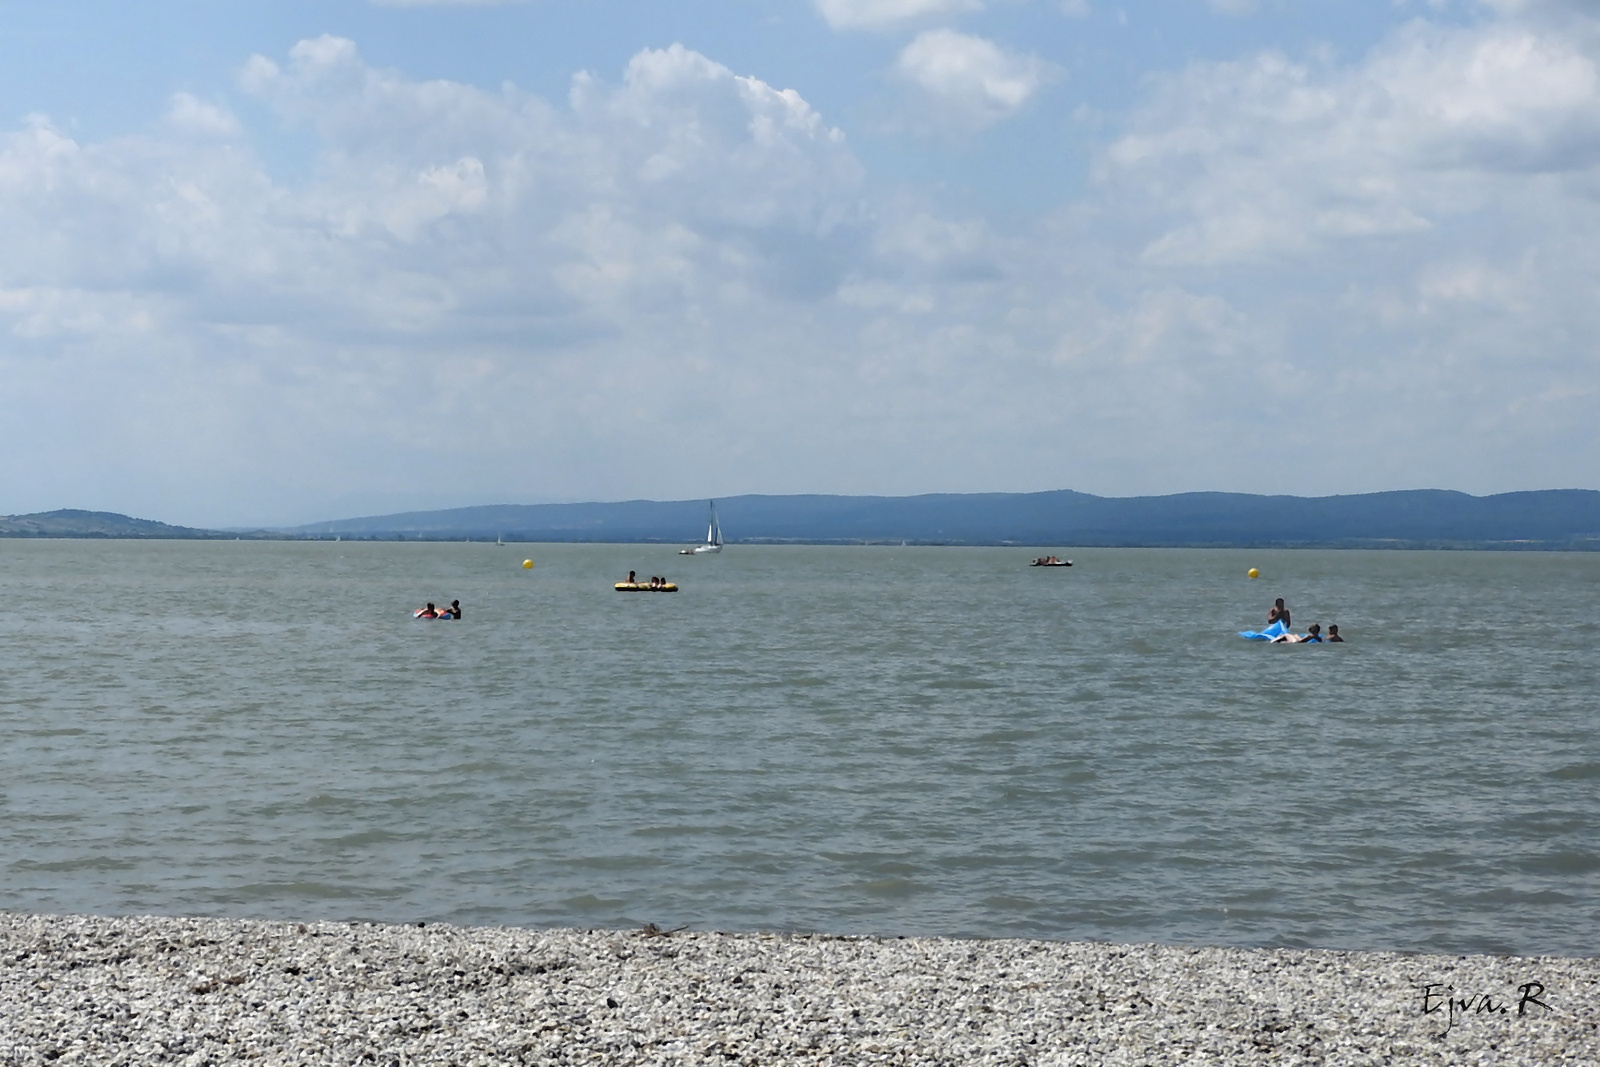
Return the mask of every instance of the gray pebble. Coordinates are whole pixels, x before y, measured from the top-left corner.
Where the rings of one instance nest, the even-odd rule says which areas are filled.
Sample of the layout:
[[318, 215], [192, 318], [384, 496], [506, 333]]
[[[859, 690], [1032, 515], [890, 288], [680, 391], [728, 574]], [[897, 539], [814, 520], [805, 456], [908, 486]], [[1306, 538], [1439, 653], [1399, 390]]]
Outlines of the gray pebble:
[[0, 1064], [796, 1064], [1176, 1065], [1181, 1064], [1600, 1064], [1600, 960], [1178, 947], [1000, 940], [983, 941], [689, 932], [492, 929], [189, 919], [0, 915]]

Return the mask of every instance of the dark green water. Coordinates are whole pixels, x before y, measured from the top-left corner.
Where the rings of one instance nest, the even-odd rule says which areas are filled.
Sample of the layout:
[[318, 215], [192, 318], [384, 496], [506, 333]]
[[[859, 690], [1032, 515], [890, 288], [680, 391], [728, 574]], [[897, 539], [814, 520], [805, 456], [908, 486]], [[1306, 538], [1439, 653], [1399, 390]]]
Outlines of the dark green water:
[[[0, 587], [12, 607], [0, 632], [0, 908], [30, 910], [594, 926], [679, 926], [1572, 954], [1600, 954], [1599, 554], [1141, 550], [1060, 550], [1073, 569], [1028, 569], [1029, 549], [729, 547], [721, 557], [681, 558], [664, 546], [0, 542]], [[1273, 596], [1287, 597], [1298, 624], [1339, 622], [1344, 646], [1267, 647], [1234, 636], [1262, 624]], [[631, 569], [676, 579], [677, 595], [615, 594], [610, 584]], [[458, 597], [467, 611], [461, 623], [413, 622], [412, 606]]]

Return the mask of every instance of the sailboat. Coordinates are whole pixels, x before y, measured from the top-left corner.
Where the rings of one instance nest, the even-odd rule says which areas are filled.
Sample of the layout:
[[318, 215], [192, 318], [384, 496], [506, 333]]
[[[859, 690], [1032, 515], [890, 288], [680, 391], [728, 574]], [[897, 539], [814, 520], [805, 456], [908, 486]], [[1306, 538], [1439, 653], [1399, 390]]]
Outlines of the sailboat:
[[723, 545], [723, 541], [713, 501], [710, 501], [708, 527], [705, 543], [687, 548], [681, 549], [679, 554], [688, 555], [719, 553]]

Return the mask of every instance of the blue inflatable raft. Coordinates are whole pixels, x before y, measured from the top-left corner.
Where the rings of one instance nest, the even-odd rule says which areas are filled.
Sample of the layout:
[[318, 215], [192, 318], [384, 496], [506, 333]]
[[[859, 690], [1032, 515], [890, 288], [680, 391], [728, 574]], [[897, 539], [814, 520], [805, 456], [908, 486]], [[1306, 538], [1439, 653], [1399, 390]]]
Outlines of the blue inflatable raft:
[[1238, 635], [1249, 640], [1270, 641], [1288, 632], [1281, 622], [1274, 622], [1261, 631], [1243, 631]]

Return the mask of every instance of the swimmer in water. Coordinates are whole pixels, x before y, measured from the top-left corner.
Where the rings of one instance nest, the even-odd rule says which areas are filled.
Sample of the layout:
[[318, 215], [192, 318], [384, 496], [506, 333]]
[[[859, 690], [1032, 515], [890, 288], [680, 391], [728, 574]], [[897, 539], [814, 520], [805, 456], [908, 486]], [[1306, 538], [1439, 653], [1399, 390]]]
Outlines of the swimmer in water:
[[1339, 629], [1337, 624], [1330, 624], [1328, 631], [1327, 643], [1344, 643], [1344, 639], [1339, 634]]

